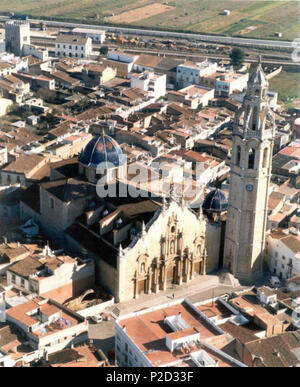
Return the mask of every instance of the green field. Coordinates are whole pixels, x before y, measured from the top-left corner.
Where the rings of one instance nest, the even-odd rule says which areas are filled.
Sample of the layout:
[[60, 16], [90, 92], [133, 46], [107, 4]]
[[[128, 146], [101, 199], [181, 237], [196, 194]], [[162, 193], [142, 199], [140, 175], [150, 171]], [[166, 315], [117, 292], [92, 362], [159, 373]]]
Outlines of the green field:
[[298, 107], [299, 109], [300, 103], [300, 72], [288, 71], [282, 71], [279, 75], [270, 80], [270, 90], [274, 91], [279, 93], [279, 99], [280, 103], [281, 103], [287, 107]]
[[[300, 2], [287, 0], [281, 1], [229, 0], [172, 0], [167, 3], [175, 8], [164, 13], [150, 17], [145, 14], [145, 19], [137, 21], [130, 25], [140, 25], [148, 27], [161, 27], [211, 33], [250, 37], [268, 38], [273, 37], [275, 32], [283, 32], [283, 39], [291, 40], [300, 36]], [[0, 12], [13, 12], [48, 17], [52, 16], [100, 22], [113, 14], [117, 15], [127, 11], [158, 2], [166, 4], [167, 1], [135, 0], [20, 0], [0, 0]], [[226, 9], [231, 11], [231, 16], [223, 16], [219, 13]]]

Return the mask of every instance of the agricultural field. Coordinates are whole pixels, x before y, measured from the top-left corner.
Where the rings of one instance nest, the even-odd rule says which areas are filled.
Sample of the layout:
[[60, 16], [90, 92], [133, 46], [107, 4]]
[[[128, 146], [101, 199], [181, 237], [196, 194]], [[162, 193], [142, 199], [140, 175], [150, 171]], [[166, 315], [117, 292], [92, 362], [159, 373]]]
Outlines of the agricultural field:
[[279, 93], [279, 101], [286, 107], [300, 107], [300, 72], [292, 71], [293, 70], [287, 71], [282, 71], [279, 75], [270, 80], [270, 90], [274, 91]]
[[160, 14], [163, 14], [169, 11], [176, 9], [177, 8], [160, 3], [154, 3], [128, 11], [123, 12], [120, 14], [105, 18], [109, 21], [113, 23], [132, 23], [140, 21]]
[[[0, 0], [0, 12], [11, 12], [50, 17], [51, 16], [69, 18], [92, 22], [110, 22], [151, 27], [187, 30], [198, 32], [221, 34], [236, 36], [268, 38], [274, 38], [274, 32], [282, 32], [282, 39], [291, 40], [300, 36], [300, 2], [291, 0], [278, 1], [244, 0], [174, 0], [168, 1], [150, 0], [48, 0]], [[231, 14], [227, 16], [220, 14], [225, 10], [230, 10]]]

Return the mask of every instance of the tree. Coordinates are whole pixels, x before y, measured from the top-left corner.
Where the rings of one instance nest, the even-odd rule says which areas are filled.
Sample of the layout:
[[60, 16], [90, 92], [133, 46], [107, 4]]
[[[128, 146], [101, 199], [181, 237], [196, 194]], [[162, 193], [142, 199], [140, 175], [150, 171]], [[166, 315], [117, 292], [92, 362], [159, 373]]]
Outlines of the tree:
[[244, 62], [245, 56], [245, 54], [241, 49], [237, 48], [233, 48], [231, 54], [230, 53], [231, 63], [235, 68], [239, 68]]
[[106, 46], [102, 46], [100, 49], [100, 54], [106, 56], [108, 54], [109, 48]]

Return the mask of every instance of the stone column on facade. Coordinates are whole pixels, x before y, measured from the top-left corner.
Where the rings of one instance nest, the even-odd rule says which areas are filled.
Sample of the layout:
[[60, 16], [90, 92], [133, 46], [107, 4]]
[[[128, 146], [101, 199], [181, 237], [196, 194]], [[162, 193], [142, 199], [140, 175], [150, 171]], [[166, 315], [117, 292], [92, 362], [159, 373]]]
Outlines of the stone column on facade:
[[150, 266], [149, 270], [148, 281], [148, 294], [151, 294], [152, 292], [152, 269]]
[[206, 271], [207, 259], [207, 251], [205, 247], [204, 251], [203, 262], [202, 275], [206, 275]]
[[184, 263], [184, 272], [185, 282], [188, 282], [188, 266], [189, 262], [188, 258], [185, 258]]
[[167, 288], [167, 273], [166, 266], [165, 263], [162, 269], [163, 271], [162, 275], [163, 283], [163, 290], [166, 290]]
[[138, 281], [137, 277], [135, 277], [134, 282], [135, 282], [134, 287], [135, 287], [134, 289], [135, 299], [138, 299], [139, 298], [138, 289]]
[[179, 270], [178, 277], [178, 284], [181, 285], [182, 285], [183, 275], [182, 277], [183, 272], [182, 274], [183, 270], [183, 263], [182, 258], [181, 258], [178, 263], [178, 272]]
[[158, 265], [155, 270], [156, 280], [155, 285], [155, 289], [156, 293], [158, 293], [160, 289], [160, 282], [159, 284], [160, 276], [160, 268]]
[[194, 262], [193, 257], [190, 262], [189, 275], [189, 279], [192, 280], [193, 278], [194, 266]]

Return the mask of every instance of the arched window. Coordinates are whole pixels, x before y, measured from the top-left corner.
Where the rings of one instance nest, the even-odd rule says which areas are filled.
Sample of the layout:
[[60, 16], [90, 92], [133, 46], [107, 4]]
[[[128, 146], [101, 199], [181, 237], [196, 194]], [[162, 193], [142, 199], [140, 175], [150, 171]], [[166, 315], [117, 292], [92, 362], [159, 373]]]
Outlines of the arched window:
[[237, 147], [236, 160], [236, 165], [240, 166], [241, 156], [241, 146], [238, 145]]
[[268, 155], [268, 148], [266, 148], [264, 149], [263, 158], [263, 168], [266, 168], [267, 167]]
[[249, 151], [248, 162], [248, 169], [254, 169], [255, 165], [255, 149], [251, 148]]
[[256, 107], [255, 106], [253, 110], [252, 125], [252, 130], [254, 131], [258, 129], [257, 125], [258, 115], [258, 108]]
[[141, 273], [144, 273], [145, 271], [145, 263], [142, 263], [141, 266]]

